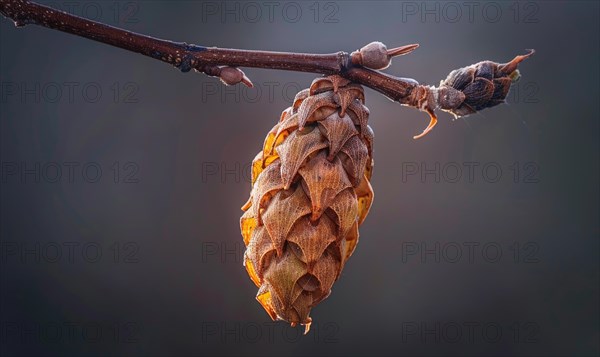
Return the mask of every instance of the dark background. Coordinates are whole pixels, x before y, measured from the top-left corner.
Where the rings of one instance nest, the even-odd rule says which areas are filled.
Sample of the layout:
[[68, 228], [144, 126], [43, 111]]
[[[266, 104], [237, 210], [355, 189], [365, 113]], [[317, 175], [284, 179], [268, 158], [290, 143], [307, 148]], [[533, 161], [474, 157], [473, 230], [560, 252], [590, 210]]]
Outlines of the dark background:
[[386, 72], [435, 85], [451, 70], [483, 60], [506, 61], [532, 47], [538, 52], [521, 66], [522, 78], [509, 95], [509, 103], [457, 121], [442, 112], [438, 126], [422, 140], [411, 139], [427, 125], [425, 114], [400, 106], [368, 88], [366, 92], [375, 138], [374, 206], [360, 230], [362, 240], [328, 299], [313, 309], [314, 329], [306, 337], [283, 323], [273, 323], [255, 299], [256, 290], [242, 266], [243, 243], [239, 230], [240, 207], [249, 196], [248, 165], [297, 90], [307, 87], [316, 75], [244, 68], [258, 88], [222, 87], [216, 79], [193, 73], [184, 74], [158, 61], [92, 41], [35, 26], [18, 29], [5, 19], [0, 20], [1, 130], [1, 354], [6, 355], [466, 355], [599, 355], [598, 89], [599, 3], [594, 1], [503, 2], [257, 2], [141, 1], [58, 1], [53, 6], [134, 31], [207, 46], [322, 53], [354, 50], [376, 39], [392, 46], [420, 42], [420, 49], [396, 60]]

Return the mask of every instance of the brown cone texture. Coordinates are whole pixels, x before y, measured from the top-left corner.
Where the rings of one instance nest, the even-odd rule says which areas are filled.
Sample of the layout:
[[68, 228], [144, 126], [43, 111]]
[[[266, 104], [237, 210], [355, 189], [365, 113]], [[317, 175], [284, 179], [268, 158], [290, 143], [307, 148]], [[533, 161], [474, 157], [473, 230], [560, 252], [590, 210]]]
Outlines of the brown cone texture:
[[364, 95], [362, 87], [337, 76], [331, 76], [314, 80], [310, 88], [297, 93], [293, 105], [282, 113], [280, 120], [267, 135], [262, 151], [258, 153], [252, 164], [252, 189], [250, 198], [243, 208], [245, 212], [240, 221], [242, 234], [246, 248], [244, 264], [251, 279], [259, 288], [257, 298], [273, 320], [285, 320], [293, 325], [302, 324], [310, 326], [310, 310], [329, 295], [333, 284], [339, 277], [346, 262], [352, 254], [358, 242], [358, 226], [364, 221], [373, 200], [373, 192], [369, 182], [372, 172], [373, 132], [367, 124], [369, 112], [364, 105]]
[[440, 86], [442, 90], [447, 87], [453, 88], [461, 93], [461, 100], [449, 107], [442, 105], [442, 109], [453, 114], [457, 117], [465, 116], [504, 103], [508, 94], [511, 85], [520, 78], [520, 74], [517, 68], [520, 62], [526, 59], [535, 53], [533, 49], [528, 54], [516, 56], [514, 59], [507, 63], [502, 64], [490, 61], [484, 61], [462, 68], [452, 71], [445, 80], [441, 81]]

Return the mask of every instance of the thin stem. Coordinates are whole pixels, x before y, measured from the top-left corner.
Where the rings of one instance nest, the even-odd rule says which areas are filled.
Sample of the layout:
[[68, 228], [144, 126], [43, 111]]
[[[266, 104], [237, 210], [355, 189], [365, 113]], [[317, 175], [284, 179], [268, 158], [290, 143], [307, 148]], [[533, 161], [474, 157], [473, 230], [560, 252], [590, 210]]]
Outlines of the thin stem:
[[[307, 72], [330, 75], [337, 74], [379, 91], [397, 101], [405, 97], [407, 88], [413, 87], [416, 82], [412, 80], [406, 81], [402, 79], [365, 69], [350, 62], [348, 53], [342, 51], [329, 54], [314, 54], [261, 51], [208, 47], [160, 39], [136, 33], [83, 18], [26, 0], [0, 0], [0, 13], [14, 21], [17, 27], [33, 24], [80, 36], [138, 53], [166, 62], [185, 72], [193, 69], [215, 75], [211, 67], [219, 66], [248, 67]], [[387, 84], [384, 89], [379, 86], [383, 84]]]
[[73, 34], [142, 54], [168, 63], [186, 72], [193, 68], [203, 71], [206, 66], [212, 66], [223, 65], [288, 70], [326, 74], [334, 74], [340, 72], [348, 60], [348, 54], [343, 52], [328, 54], [312, 54], [226, 49], [199, 46], [182, 42], [175, 42], [156, 38], [136, 33], [83, 18], [26, 0], [0, 0], [0, 13], [12, 19], [17, 27], [33, 24]]

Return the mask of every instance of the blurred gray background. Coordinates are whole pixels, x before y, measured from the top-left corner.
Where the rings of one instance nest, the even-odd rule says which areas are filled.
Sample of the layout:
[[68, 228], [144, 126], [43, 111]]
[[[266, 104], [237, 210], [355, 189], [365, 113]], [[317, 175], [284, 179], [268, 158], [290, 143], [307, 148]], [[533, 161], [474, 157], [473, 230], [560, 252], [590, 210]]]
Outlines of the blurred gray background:
[[154, 36], [208, 46], [319, 53], [354, 50], [377, 39], [390, 47], [419, 42], [420, 49], [396, 60], [386, 72], [437, 85], [451, 70], [486, 59], [504, 62], [532, 47], [538, 52], [521, 66], [522, 79], [513, 88], [507, 104], [455, 122], [444, 112], [432, 133], [420, 140], [411, 139], [427, 125], [426, 115], [394, 103], [373, 90], [365, 90], [375, 137], [374, 206], [360, 230], [361, 242], [328, 299], [312, 310], [313, 330], [307, 337], [283, 323], [273, 323], [255, 299], [256, 289], [242, 265], [243, 244], [239, 229], [240, 208], [249, 195], [248, 165], [259, 149], [265, 136], [299, 89], [306, 88], [317, 75], [244, 68], [257, 88], [222, 87], [217, 79], [194, 73], [182, 73], [161, 62], [89, 40], [35, 26], [18, 29], [3, 17], [0, 21], [1, 207], [0, 353], [4, 355], [488, 355], [599, 355], [598, 89], [599, 3], [590, 1], [506, 2], [337, 1], [333, 2], [61, 1], [48, 3], [72, 13]]

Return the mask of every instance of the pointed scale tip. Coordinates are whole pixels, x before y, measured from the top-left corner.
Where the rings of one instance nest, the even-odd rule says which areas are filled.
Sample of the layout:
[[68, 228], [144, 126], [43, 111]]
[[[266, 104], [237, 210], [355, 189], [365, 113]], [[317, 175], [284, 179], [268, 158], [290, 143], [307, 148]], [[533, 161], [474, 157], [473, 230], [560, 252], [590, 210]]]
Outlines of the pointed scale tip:
[[411, 45], [407, 45], [390, 49], [387, 50], [387, 54], [389, 57], [393, 57], [407, 54], [413, 51], [419, 47], [419, 44], [409, 44]]
[[518, 55], [513, 59], [509, 62], [501, 65], [498, 68], [505, 73], [509, 74], [515, 71], [520, 63], [526, 59], [530, 57], [535, 53], [535, 49], [528, 49], [529, 53], [528, 53], [524, 55]]
[[310, 330], [311, 325], [312, 321], [312, 320], [309, 316], [307, 322], [303, 324], [305, 326], [305, 330], [303, 334], [303, 335], [307, 335]]
[[254, 86], [251, 80], [244, 74], [241, 81], [242, 81], [243, 85], [244, 84], [249, 88], [253, 88]]
[[414, 138], [412, 139], [419, 139], [423, 137], [429, 133], [437, 123], [437, 116], [431, 111], [432, 112], [428, 112], [428, 113], [430, 117], [430, 121], [428, 125], [424, 131], [420, 134], [412, 137]]

